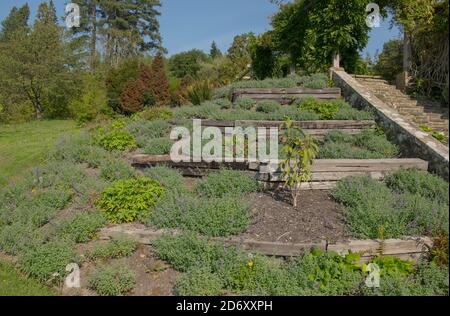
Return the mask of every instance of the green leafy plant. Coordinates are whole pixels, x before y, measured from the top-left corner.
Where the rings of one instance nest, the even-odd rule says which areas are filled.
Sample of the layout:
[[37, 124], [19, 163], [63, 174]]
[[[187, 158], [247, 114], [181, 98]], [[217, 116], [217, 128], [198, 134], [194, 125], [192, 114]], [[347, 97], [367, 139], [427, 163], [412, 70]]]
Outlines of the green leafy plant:
[[441, 142], [445, 144], [448, 143], [449, 139], [448, 138], [444, 133], [435, 131], [431, 128], [425, 125], [421, 125], [420, 128], [423, 131], [427, 133], [431, 134], [432, 137]]
[[101, 199], [97, 203], [104, 213], [106, 218], [113, 223], [120, 223], [131, 222], [137, 219], [141, 219], [147, 217], [153, 207], [159, 198], [164, 192], [163, 187], [156, 181], [150, 178], [140, 177], [140, 178], [128, 180], [120, 180], [113, 183], [111, 187], [106, 188], [101, 195]]
[[385, 181], [388, 187], [399, 193], [404, 193], [419, 194], [430, 199], [439, 201], [448, 205], [449, 201], [449, 183], [435, 175], [431, 174], [426, 171], [419, 170], [414, 168], [412, 169], [402, 169], [387, 177]]
[[277, 102], [268, 100], [270, 101], [261, 101], [257, 104], [256, 109], [257, 112], [270, 113], [276, 112], [276, 111], [281, 109], [281, 105]]
[[117, 259], [131, 256], [137, 249], [138, 243], [124, 235], [119, 235], [113, 237], [110, 241], [96, 245], [90, 250], [86, 253], [86, 257], [90, 260], [109, 259]]
[[195, 189], [198, 194], [202, 196], [219, 198], [228, 195], [240, 195], [258, 191], [260, 187], [257, 181], [246, 174], [242, 172], [233, 170], [224, 169], [216, 173], [212, 173], [199, 182]]
[[139, 113], [139, 115], [142, 119], [150, 121], [163, 120], [168, 120], [172, 118], [173, 117], [173, 113], [170, 109], [159, 107], [157, 108], [150, 108], [146, 109]]
[[132, 167], [127, 163], [124, 160], [116, 158], [118, 159], [108, 159], [101, 163], [100, 168], [100, 176], [104, 179], [108, 181], [115, 181], [123, 179], [128, 179], [133, 177], [134, 171]]
[[253, 99], [242, 97], [241, 97], [237, 99], [235, 103], [235, 107], [238, 109], [247, 110], [251, 110], [255, 107], [256, 103]]
[[291, 194], [294, 207], [297, 207], [300, 193], [301, 184], [311, 180], [311, 167], [313, 159], [318, 155], [319, 148], [315, 140], [310, 136], [305, 134], [301, 128], [297, 127], [293, 124], [292, 120], [288, 118], [283, 124], [282, 128], [285, 132], [281, 142], [283, 146], [282, 151], [285, 157], [283, 161], [279, 164], [282, 171], [282, 176], [285, 181], [285, 187], [289, 189]]
[[370, 159], [393, 158], [399, 156], [399, 148], [387, 140], [384, 134], [380, 134], [376, 130], [366, 129], [359, 134], [351, 135], [339, 130], [329, 132], [325, 137], [323, 145], [321, 145], [320, 154], [320, 159]]
[[156, 138], [148, 140], [145, 147], [144, 148], [144, 152], [145, 154], [154, 155], [166, 155], [170, 154], [171, 149], [174, 143], [170, 138], [166, 137], [162, 137], [160, 138]]
[[97, 268], [89, 278], [88, 283], [90, 288], [94, 290], [99, 294], [105, 296], [119, 296], [124, 295], [130, 292], [134, 288], [135, 284], [135, 273], [128, 267], [123, 263], [119, 262], [114, 264], [104, 266]]
[[221, 294], [223, 285], [222, 284], [222, 280], [215, 274], [211, 273], [207, 267], [196, 267], [181, 276], [177, 281], [175, 287], [175, 291], [177, 295], [184, 296], [218, 296]]
[[95, 237], [98, 230], [105, 225], [106, 221], [100, 212], [93, 212], [91, 213], [80, 213], [69, 219], [61, 221], [57, 225], [55, 234], [58, 239], [65, 240], [70, 242], [81, 243], [85, 243], [91, 240]]
[[29, 248], [24, 252], [19, 261], [21, 270], [28, 275], [42, 282], [53, 283], [53, 284], [61, 282], [66, 274], [66, 266], [70, 263], [75, 263], [79, 262], [79, 257], [72, 245], [61, 242], [51, 242], [49, 243], [43, 244]]
[[137, 143], [135, 138], [130, 134], [125, 131], [115, 130], [99, 137], [98, 142], [99, 145], [104, 148], [111, 151], [113, 150], [117, 150], [121, 151], [133, 149], [137, 147]]
[[336, 102], [330, 101], [319, 102], [313, 98], [306, 98], [308, 99], [301, 100], [298, 106], [300, 110], [306, 111], [310, 111], [316, 113], [320, 115], [322, 119], [329, 120], [333, 119], [334, 116], [339, 112], [340, 108], [340, 103]]

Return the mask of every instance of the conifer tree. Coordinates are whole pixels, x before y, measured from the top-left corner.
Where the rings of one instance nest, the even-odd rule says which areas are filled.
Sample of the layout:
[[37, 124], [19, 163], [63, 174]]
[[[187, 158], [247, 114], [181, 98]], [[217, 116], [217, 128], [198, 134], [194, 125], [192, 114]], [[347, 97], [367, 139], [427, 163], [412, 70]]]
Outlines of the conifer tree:
[[222, 56], [222, 52], [220, 50], [217, 46], [216, 42], [214, 40], [211, 46], [210, 53], [210, 57], [214, 59]]
[[140, 79], [130, 79], [126, 84], [124, 89], [121, 95], [121, 106], [123, 113], [130, 114], [138, 112], [143, 108], [143, 100], [145, 89]]
[[165, 106], [170, 103], [170, 99], [169, 84], [166, 73], [164, 65], [164, 60], [163, 56], [160, 51], [155, 57], [152, 63], [151, 68], [151, 72], [150, 83], [151, 91], [155, 98], [156, 104], [159, 106]]
[[26, 4], [20, 8], [13, 7], [8, 16], [2, 21], [1, 25], [0, 38], [0, 42], [4, 42], [12, 38], [13, 34], [18, 31], [26, 32], [28, 29], [28, 23], [30, 11], [28, 4]]

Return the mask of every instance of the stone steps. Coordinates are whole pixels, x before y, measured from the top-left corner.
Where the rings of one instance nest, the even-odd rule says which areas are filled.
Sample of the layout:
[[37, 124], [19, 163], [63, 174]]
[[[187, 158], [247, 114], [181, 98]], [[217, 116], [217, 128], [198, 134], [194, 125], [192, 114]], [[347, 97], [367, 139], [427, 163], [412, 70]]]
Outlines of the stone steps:
[[448, 136], [449, 126], [449, 113], [448, 109], [444, 109], [437, 103], [432, 101], [418, 100], [401, 92], [394, 86], [385, 80], [375, 77], [355, 76], [356, 80], [372, 92], [376, 96], [398, 112], [411, 122], [419, 126], [424, 125], [431, 128], [436, 131], [442, 132]]

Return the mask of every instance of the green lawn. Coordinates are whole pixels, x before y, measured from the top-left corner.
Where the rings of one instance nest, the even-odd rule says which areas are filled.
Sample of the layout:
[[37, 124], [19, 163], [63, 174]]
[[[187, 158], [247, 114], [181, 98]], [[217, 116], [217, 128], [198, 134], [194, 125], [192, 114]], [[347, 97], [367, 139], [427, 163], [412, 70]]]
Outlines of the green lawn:
[[[0, 188], [12, 180], [20, 178], [23, 175], [31, 168], [43, 160], [48, 152], [61, 135], [73, 133], [81, 130], [74, 121], [62, 120], [55, 120], [53, 121], [38, 121], [20, 124], [4, 125], [0, 125]], [[20, 275], [10, 264], [0, 260], [0, 296], [5, 296], [55, 295], [55, 293], [42, 285], [38, 282]]]
[[37, 281], [21, 276], [10, 264], [0, 260], [0, 296], [52, 296], [57, 294], [48, 288], [38, 283]]
[[74, 121], [64, 120], [54, 120], [50, 121], [36, 121], [27, 123], [6, 125], [0, 125], [0, 188], [10, 181], [19, 177], [32, 167], [44, 159], [45, 155], [58, 138], [63, 134], [72, 133], [80, 129]]

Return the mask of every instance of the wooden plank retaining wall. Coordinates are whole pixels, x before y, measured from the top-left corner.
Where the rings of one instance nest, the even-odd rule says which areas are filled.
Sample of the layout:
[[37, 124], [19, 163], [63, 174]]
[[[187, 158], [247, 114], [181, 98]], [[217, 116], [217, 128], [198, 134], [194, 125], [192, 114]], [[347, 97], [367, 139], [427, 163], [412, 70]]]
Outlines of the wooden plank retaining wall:
[[[422, 170], [428, 170], [428, 163], [420, 159], [334, 159], [330, 160], [324, 159], [318, 159], [313, 161], [312, 170], [312, 181], [308, 183], [303, 183], [301, 189], [304, 190], [328, 190], [334, 188], [339, 180], [350, 176], [367, 175], [377, 180], [382, 180], [389, 174], [403, 168], [416, 168]], [[267, 188], [276, 188], [283, 185], [282, 170], [280, 170], [278, 162], [264, 163], [243, 161], [245, 162], [195, 162], [191, 161], [187, 162], [173, 162], [169, 155], [160, 156], [140, 155], [135, 155], [130, 158], [133, 165], [139, 167], [150, 167], [163, 164], [180, 170], [184, 176], [193, 176], [200, 177], [206, 175], [212, 170], [216, 170], [226, 168], [245, 171], [246, 170], [254, 172], [258, 181], [263, 182]]]
[[246, 89], [236, 89], [233, 94], [232, 101], [235, 102], [238, 98], [243, 97], [252, 99], [256, 101], [269, 100], [280, 102], [282, 104], [289, 104], [293, 102], [295, 98], [304, 98], [311, 97], [320, 100], [326, 100], [341, 99], [341, 92], [340, 88], [309, 89], [307, 88], [248, 88]]
[[[245, 251], [258, 253], [266, 255], [284, 257], [291, 257], [300, 256], [306, 249], [319, 248], [325, 251], [332, 251], [344, 256], [350, 252], [361, 254], [361, 261], [368, 261], [372, 258], [382, 253], [383, 255], [415, 260], [429, 251], [433, 244], [432, 239], [425, 237], [407, 237], [403, 239], [373, 240], [352, 240], [334, 243], [329, 243], [326, 241], [311, 243], [285, 243], [260, 241], [234, 237], [230, 238], [211, 238], [212, 241], [219, 242], [229, 246], [235, 246]], [[100, 231], [100, 238], [106, 240], [118, 235], [124, 234], [142, 244], [148, 245], [152, 245], [155, 240], [167, 234], [177, 235], [180, 231], [172, 230], [155, 230], [144, 227], [136, 227], [128, 224], [124, 225], [105, 228]]]

